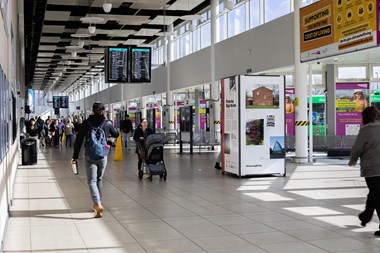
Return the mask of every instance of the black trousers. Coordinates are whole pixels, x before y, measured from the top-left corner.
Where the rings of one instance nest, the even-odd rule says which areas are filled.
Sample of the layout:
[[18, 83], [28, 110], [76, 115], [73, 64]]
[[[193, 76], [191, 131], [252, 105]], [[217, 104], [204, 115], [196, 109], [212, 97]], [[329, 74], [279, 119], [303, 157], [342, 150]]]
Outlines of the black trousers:
[[361, 216], [361, 220], [366, 223], [368, 223], [372, 218], [375, 209], [376, 211], [380, 221], [380, 176], [376, 176], [378, 177], [367, 177], [365, 178], [367, 186], [369, 190], [369, 194], [367, 196], [366, 204], [365, 209], [360, 216]]

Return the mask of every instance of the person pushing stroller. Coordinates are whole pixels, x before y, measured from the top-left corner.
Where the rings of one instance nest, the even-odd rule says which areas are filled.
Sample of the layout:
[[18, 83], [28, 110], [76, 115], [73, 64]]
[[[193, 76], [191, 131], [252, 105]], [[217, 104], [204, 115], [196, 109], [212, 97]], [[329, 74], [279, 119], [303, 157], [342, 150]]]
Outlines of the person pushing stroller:
[[146, 137], [154, 133], [152, 129], [148, 127], [148, 123], [146, 118], [142, 118], [141, 121], [140, 125], [138, 126], [134, 132], [133, 140], [136, 142], [136, 150], [135, 152], [138, 156], [138, 166], [139, 176], [142, 171], [142, 164], [145, 153], [144, 150], [145, 141]]

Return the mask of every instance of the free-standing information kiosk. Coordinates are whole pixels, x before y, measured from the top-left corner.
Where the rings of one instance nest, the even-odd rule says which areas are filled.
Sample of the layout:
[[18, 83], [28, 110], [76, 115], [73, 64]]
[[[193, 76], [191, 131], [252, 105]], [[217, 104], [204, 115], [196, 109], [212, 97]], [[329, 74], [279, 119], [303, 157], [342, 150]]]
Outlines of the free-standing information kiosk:
[[239, 176], [273, 174], [280, 174], [285, 176], [286, 172], [285, 167], [285, 108], [284, 104], [285, 82], [283, 76], [248, 76], [242, 75], [223, 79], [222, 82], [222, 144], [223, 172], [227, 172], [235, 174]]

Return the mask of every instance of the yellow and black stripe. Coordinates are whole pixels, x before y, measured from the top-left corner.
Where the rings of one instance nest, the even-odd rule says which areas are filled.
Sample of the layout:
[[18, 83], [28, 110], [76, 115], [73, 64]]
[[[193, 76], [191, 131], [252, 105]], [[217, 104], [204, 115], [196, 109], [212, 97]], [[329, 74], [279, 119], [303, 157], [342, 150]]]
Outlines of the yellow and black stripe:
[[308, 126], [308, 121], [296, 121], [296, 124], [294, 125], [299, 126]]
[[221, 124], [221, 121], [220, 120], [216, 120], [215, 122], [214, 120], [214, 124]]
[[169, 121], [169, 124], [174, 124], [174, 121]]

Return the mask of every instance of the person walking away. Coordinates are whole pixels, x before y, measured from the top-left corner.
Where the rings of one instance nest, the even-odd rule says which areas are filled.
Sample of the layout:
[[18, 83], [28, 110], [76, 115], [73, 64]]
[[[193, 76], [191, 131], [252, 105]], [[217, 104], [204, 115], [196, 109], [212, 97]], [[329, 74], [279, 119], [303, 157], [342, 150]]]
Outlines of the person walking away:
[[[366, 183], [369, 190], [366, 203], [365, 210], [361, 213], [358, 216], [362, 226], [364, 226], [371, 221], [375, 209], [380, 220], [380, 141], [380, 135], [378, 134], [380, 131], [380, 115], [378, 109], [375, 107], [371, 106], [364, 109], [362, 113], [363, 126], [360, 130], [351, 151], [350, 159], [348, 165], [352, 166], [356, 165], [358, 159], [360, 158], [360, 175], [365, 178]], [[380, 236], [380, 229], [374, 233], [376, 236]]]
[[74, 126], [69, 119], [65, 125], [64, 130], [66, 137], [66, 148], [67, 146], [68, 141], [69, 143], [69, 147], [72, 147], [72, 140], [74, 128]]
[[130, 119], [128, 114], [126, 114], [125, 119], [121, 122], [122, 138], [123, 138], [125, 147], [129, 147], [127, 148], [130, 149], [130, 138], [133, 132], [133, 129], [132, 122]]
[[49, 130], [51, 134], [53, 141], [53, 146], [55, 147], [59, 147], [59, 135], [58, 120], [56, 119], [54, 119], [50, 125]]
[[104, 210], [104, 209], [101, 203], [102, 195], [102, 178], [106, 168], [108, 151], [110, 147], [107, 143], [107, 136], [110, 135], [115, 138], [119, 137], [119, 132], [113, 125], [112, 121], [108, 120], [105, 115], [105, 107], [103, 103], [97, 102], [94, 103], [92, 108], [93, 114], [88, 117], [88, 119], [83, 122], [74, 144], [74, 151], [72, 159], [73, 164], [77, 163], [78, 158], [83, 141], [86, 139], [85, 158], [86, 163], [87, 181], [90, 191], [93, 204], [93, 209], [95, 212], [95, 218], [101, 218]]
[[134, 134], [133, 138], [137, 145], [136, 144], [136, 149], [135, 153], [137, 153], [138, 157], [138, 171], [141, 171], [143, 156], [142, 158], [141, 150], [138, 149], [144, 148], [145, 141], [146, 137], [154, 133], [152, 129], [150, 128], [148, 128], [147, 119], [143, 118], [142, 120], [141, 118], [141, 123], [135, 131]]

